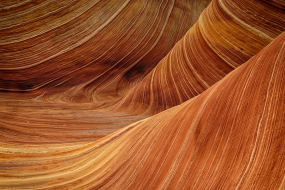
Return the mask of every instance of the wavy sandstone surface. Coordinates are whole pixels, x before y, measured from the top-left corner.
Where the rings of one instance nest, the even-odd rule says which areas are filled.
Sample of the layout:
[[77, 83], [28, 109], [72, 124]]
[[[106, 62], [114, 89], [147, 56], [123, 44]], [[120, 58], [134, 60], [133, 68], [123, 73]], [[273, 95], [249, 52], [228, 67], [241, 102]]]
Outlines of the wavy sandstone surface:
[[132, 190], [141, 189], [230, 189], [281, 190], [285, 188], [285, 2], [278, 0], [212, 0], [151, 0], [100, 0], [2, 0], [0, 4], [0, 189], [128, 189]]
[[7, 141], [26, 143], [79, 142], [94, 141], [121, 128], [141, 119], [147, 117], [114, 112], [107, 109], [96, 111], [95, 109], [106, 101], [118, 98], [139, 81], [158, 63], [197, 20], [202, 11], [209, 4], [210, 0], [197, 1], [173, 0], [153, 0], [145, 1], [137, 0], [133, 1], [125, 0], [72, 0], [57, 1], [53, 0], [19, 1], [3, 0], [0, 4], [0, 105], [1, 139]]
[[105, 1], [93, 0], [67, 0], [57, 1], [53, 0], [19, 1], [1, 0], [0, 13], [0, 90], [6, 92], [23, 92], [22, 96], [34, 97], [42, 94], [43, 99], [50, 101], [75, 102], [89, 102], [112, 99], [118, 97], [142, 79], [169, 51], [196, 21], [204, 8], [209, 4], [210, 0], [197, 1], [173, 0], [133, 0], [109, 0]]
[[1, 189], [17, 188], [52, 189], [259, 189], [285, 189], [285, 143], [284, 139], [285, 131], [284, 121], [285, 117], [285, 32], [263, 50], [251, 59], [201, 94], [182, 104], [147, 119], [137, 122], [95, 142], [45, 145], [29, 145], [23, 146], [1, 143], [1, 168], [0, 185]]
[[240, 0], [236, 1], [230, 0], [213, 0], [206, 10], [202, 14], [197, 22], [156, 67], [137, 85], [124, 97], [119, 100], [116, 104], [116, 110], [121, 111], [134, 112], [138, 114], [143, 113], [154, 114], [180, 104], [199, 94], [220, 80], [233, 70], [248, 60], [257, 53], [275, 38], [285, 30], [285, 15], [284, 2], [278, 1]]

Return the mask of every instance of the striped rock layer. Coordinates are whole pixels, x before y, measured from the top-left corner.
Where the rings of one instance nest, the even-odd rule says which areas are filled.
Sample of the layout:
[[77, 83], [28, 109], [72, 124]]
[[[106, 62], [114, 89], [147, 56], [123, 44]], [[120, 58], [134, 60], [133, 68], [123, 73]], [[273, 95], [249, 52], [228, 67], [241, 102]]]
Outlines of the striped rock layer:
[[169, 51], [196, 21], [205, 7], [209, 4], [210, 0], [197, 1], [173, 0], [106, 0], [102, 1], [98, 0], [27, 0], [23, 1], [15, 0], [2, 0], [0, 4], [0, 91], [5, 92], [8, 96], [25, 97], [35, 97], [41, 95], [43, 100], [62, 102], [91, 102], [112, 99], [120, 96], [142, 79]]
[[125, 111], [137, 114], [145, 113], [154, 114], [180, 104], [199, 94], [220, 80], [236, 68], [248, 60], [263, 48], [285, 30], [285, 3], [281, 1], [240, 0], [235, 1], [231, 0], [213, 0], [209, 6], [204, 11], [197, 22], [175, 46], [145, 78], [128, 93], [115, 103], [115, 110], [120, 111]]
[[254, 57], [198, 96], [182, 104], [151, 117], [132, 124], [114, 133], [95, 142], [45, 145], [33, 145], [1, 144], [1, 166], [0, 189], [20, 188], [47, 189], [247, 189], [253, 189], [264, 190], [285, 188], [285, 128], [284, 124], [285, 116], [285, 33], [283, 33]]

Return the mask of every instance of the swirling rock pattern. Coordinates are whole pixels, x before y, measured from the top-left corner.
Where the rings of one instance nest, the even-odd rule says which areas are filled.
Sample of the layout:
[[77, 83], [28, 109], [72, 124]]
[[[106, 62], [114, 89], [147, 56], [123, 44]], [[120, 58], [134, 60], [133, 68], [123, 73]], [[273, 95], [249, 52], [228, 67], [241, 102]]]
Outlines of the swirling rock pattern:
[[285, 69], [285, 32], [264, 49], [251, 59], [201, 94], [182, 104], [147, 119], [137, 122], [95, 142], [44, 146], [34, 145], [21, 146], [2, 144], [1, 149], [1, 169], [0, 188], [69, 189], [260, 189], [283, 189], [285, 181], [285, 143], [283, 137], [285, 133], [285, 83], [284, 79]]
[[156, 67], [137, 85], [127, 94], [116, 103], [116, 110], [132, 112], [139, 114], [143, 113], [154, 114], [180, 104], [199, 94], [220, 80], [233, 70], [248, 60], [285, 30], [285, 9], [282, 8], [285, 2], [265, 2], [257, 0], [240, 0], [236, 1], [228, 0], [213, 0], [209, 6], [202, 14], [197, 22]]
[[[276, 0], [251, 1], [214, 0], [204, 12], [198, 21], [156, 67], [158, 62], [186, 31], [209, 1], [138, 1], [56, 0], [36, 1], [2, 0], [0, 7], [0, 91], [0, 189], [206, 189], [285, 189], [285, 92], [285, 52], [285, 23], [284, 2]], [[160, 112], [152, 117], [147, 116]]]
[[91, 102], [112, 99], [118, 97], [142, 79], [169, 51], [196, 21], [202, 11], [211, 0], [196, 1], [170, 0], [148, 0], [144, 1], [116, 0], [101, 1], [97, 0], [69, 0], [57, 1], [53, 0], [19, 1], [11, 1], [5, 0], [1, 2], [0, 23], [0, 91], [5, 92], [23, 92], [20, 96], [35, 97], [41, 95], [44, 100], [62, 102]]
[[197, 20], [204, 8], [209, 4], [210, 0], [197, 1], [171, 0], [137, 0], [133, 1], [125, 0], [69, 0], [57, 1], [53, 0], [19, 1], [3, 0], [0, 4], [0, 105], [1, 138], [3, 142], [36, 143], [81, 142], [94, 141], [123, 127], [148, 116], [140, 116], [114, 112], [107, 109], [95, 110], [100, 104], [104, 104], [106, 101], [118, 98], [139, 81], [158, 63]]

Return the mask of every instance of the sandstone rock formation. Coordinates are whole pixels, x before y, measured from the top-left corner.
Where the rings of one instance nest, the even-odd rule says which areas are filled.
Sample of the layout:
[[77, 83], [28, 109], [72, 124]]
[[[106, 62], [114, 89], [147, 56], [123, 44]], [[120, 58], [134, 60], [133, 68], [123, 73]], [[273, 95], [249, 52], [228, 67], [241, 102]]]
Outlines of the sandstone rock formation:
[[147, 116], [137, 116], [105, 110], [95, 111], [97, 107], [109, 100], [116, 99], [125, 93], [145, 76], [158, 63], [197, 20], [202, 11], [209, 4], [210, 0], [197, 1], [173, 0], [156, 0], [144, 1], [114, 0], [100, 1], [96, 0], [56, 1], [52, 0], [20, 1], [3, 0], [0, 4], [0, 108], [1, 135], [2, 140], [25, 143], [34, 143], [79, 142], [94, 141], [100, 138]]
[[[213, 0], [209, 5], [209, 0], [197, 1], [175, 0], [154, 0], [146, 1], [110, 0], [106, 1], [92, 0], [25, 0], [2, 0], [0, 7], [0, 189], [144, 189], [246, 189], [265, 190], [285, 189], [285, 76], [285, 2], [277, 0]], [[193, 25], [203, 10], [199, 20]], [[182, 37], [192, 24], [191, 29]]]
[[15, 188], [60, 189], [200, 189], [283, 189], [285, 172], [285, 143], [283, 137], [285, 133], [285, 84], [284, 80], [285, 68], [285, 32], [263, 50], [243, 65], [201, 94], [182, 104], [147, 119], [137, 122], [95, 142], [47, 145], [6, 146], [2, 142], [1, 153], [1, 168], [0, 185], [2, 189]]
[[269, 4], [258, 0], [240, 0], [236, 1], [228, 0], [213, 0], [209, 6], [202, 14], [198, 21], [155, 68], [137, 85], [124, 97], [116, 103], [116, 110], [120, 110], [139, 113], [147, 113], [154, 114], [180, 104], [185, 101], [199, 94], [220, 80], [233, 70], [245, 62], [257, 53], [270, 42], [285, 30], [285, 10], [276, 6], [277, 2]]
[[203, 10], [211, 0], [196, 1], [174, 0], [152, 0], [148, 1], [112, 0], [103, 1], [93, 0], [67, 0], [61, 1], [49, 0], [45, 1], [39, 0], [22, 2], [5, 0], [1, 1], [0, 14], [0, 90], [6, 92], [23, 92], [26, 96], [33, 97], [43, 94], [43, 99], [50, 101], [71, 102], [91, 102], [112, 99], [118, 97], [142, 79], [169, 51], [196, 21]]

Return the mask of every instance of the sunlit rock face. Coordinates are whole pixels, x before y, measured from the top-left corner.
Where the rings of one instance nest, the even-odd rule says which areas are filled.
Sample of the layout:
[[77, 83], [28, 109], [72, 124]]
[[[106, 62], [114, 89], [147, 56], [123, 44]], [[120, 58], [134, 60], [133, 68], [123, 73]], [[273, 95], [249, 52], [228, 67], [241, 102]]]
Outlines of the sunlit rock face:
[[240, 0], [236, 1], [228, 0], [213, 0], [207, 9], [203, 12], [198, 21], [175, 46], [147, 76], [124, 97], [117, 102], [116, 106], [116, 110], [121, 110], [138, 113], [145, 113], [154, 114], [180, 104], [185, 101], [199, 94], [220, 80], [233, 70], [248, 60], [263, 48], [285, 30], [285, 15], [284, 2], [278, 1], [264, 1], [254, 0], [250, 1], [246, 0]]
[[283, 33], [254, 57], [198, 96], [180, 105], [165, 111], [147, 119], [134, 123], [114, 133], [95, 142], [83, 143], [40, 145], [2, 146], [1, 163], [1, 178], [0, 183], [2, 189], [13, 188], [56, 189], [247, 189], [284, 189], [285, 161], [285, 143], [283, 137], [285, 133], [285, 84], [284, 80], [285, 68], [285, 33]]
[[0, 23], [0, 91], [5, 92], [22, 92], [21, 96], [35, 97], [41, 95], [44, 100], [50, 101], [79, 103], [84, 102], [91, 102], [112, 99], [120, 96], [143, 78], [158, 63], [197, 20], [205, 7], [209, 4], [210, 0], [199, 1], [193, 0], [189, 1], [181, 0], [152, 0], [148, 1], [112, 0], [103, 1], [95, 0], [69, 0], [57, 1], [53, 0], [19, 1], [3, 0], [1, 4]]

